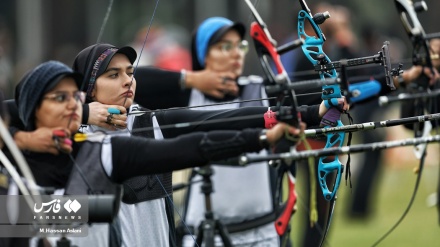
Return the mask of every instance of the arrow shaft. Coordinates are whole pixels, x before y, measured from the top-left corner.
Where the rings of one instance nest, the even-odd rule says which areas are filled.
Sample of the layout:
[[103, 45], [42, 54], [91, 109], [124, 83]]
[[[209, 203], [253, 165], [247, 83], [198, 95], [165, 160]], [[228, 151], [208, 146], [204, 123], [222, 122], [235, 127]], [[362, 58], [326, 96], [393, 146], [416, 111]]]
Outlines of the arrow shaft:
[[255, 162], [258, 162], [270, 160], [301, 160], [306, 159], [310, 157], [321, 157], [342, 154], [356, 153], [368, 151], [373, 151], [380, 150], [397, 147], [405, 146], [409, 146], [428, 143], [440, 142], [440, 135], [436, 135], [434, 136], [408, 139], [392, 141], [384, 142], [379, 142], [340, 147], [336, 147], [318, 150], [310, 150], [298, 152], [294, 152], [275, 154], [270, 154], [265, 156], [245, 155], [241, 156], [239, 160], [240, 164], [243, 165]]

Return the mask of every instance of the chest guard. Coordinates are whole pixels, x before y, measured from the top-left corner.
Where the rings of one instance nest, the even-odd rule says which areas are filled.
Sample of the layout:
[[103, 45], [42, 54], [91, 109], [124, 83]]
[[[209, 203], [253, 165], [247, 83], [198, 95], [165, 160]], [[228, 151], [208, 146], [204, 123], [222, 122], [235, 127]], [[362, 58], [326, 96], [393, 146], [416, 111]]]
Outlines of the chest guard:
[[101, 158], [101, 150], [102, 144], [93, 142], [84, 142], [81, 149], [76, 158], [76, 163], [83, 174], [79, 173], [76, 167], [73, 168], [64, 191], [66, 195], [115, 195], [110, 201], [106, 200], [104, 205], [102, 200], [98, 201], [89, 197], [89, 222], [111, 222], [114, 218], [119, 210], [122, 193], [122, 186], [111, 181], [107, 175], [102, 165]]
[[[126, 181], [123, 185], [124, 191], [122, 201], [127, 204], [133, 204], [145, 201], [153, 200], [163, 198], [168, 194], [172, 194], [172, 172], [157, 174], [140, 176], [132, 178]], [[146, 138], [154, 138], [154, 130], [142, 131], [136, 132], [136, 129], [139, 129], [153, 126], [152, 118], [151, 114], [144, 114], [135, 118], [132, 129], [134, 130], [133, 135]], [[145, 164], [148, 165], [155, 165], [153, 164]]]

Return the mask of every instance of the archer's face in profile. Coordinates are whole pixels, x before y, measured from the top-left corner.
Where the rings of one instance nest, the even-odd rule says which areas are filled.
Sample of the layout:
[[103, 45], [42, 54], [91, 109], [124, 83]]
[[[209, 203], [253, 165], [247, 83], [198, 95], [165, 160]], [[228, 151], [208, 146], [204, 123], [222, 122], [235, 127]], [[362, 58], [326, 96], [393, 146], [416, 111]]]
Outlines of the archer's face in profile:
[[243, 71], [244, 61], [245, 55], [248, 50], [248, 45], [247, 41], [241, 39], [239, 33], [235, 30], [231, 28], [220, 40], [220, 41], [210, 46], [205, 60], [206, 68], [218, 72], [230, 72], [234, 73], [237, 77], [241, 75]]

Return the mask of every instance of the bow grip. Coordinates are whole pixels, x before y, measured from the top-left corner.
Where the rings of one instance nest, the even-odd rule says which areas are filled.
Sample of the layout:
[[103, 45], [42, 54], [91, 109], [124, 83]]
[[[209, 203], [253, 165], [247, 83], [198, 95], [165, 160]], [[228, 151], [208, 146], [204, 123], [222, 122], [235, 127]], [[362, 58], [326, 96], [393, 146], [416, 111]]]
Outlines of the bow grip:
[[335, 127], [339, 125], [340, 121], [341, 111], [335, 107], [331, 107], [325, 114], [322, 118], [320, 124], [322, 126], [328, 126]]

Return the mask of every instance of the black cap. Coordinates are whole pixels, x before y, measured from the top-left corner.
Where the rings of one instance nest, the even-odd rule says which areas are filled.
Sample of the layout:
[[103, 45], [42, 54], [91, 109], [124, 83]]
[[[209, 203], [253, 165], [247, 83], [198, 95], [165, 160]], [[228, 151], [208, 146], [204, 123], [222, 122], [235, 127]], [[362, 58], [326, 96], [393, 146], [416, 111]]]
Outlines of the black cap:
[[79, 72], [84, 75], [84, 83], [79, 89], [87, 93], [88, 99], [90, 101], [90, 94], [94, 87], [95, 82], [97, 78], [105, 72], [114, 54], [118, 53], [126, 55], [129, 60], [133, 65], [137, 57], [137, 52], [131, 47], [127, 46], [118, 48], [110, 44], [95, 44], [84, 49], [79, 53], [75, 59], [73, 66], [74, 70]]

